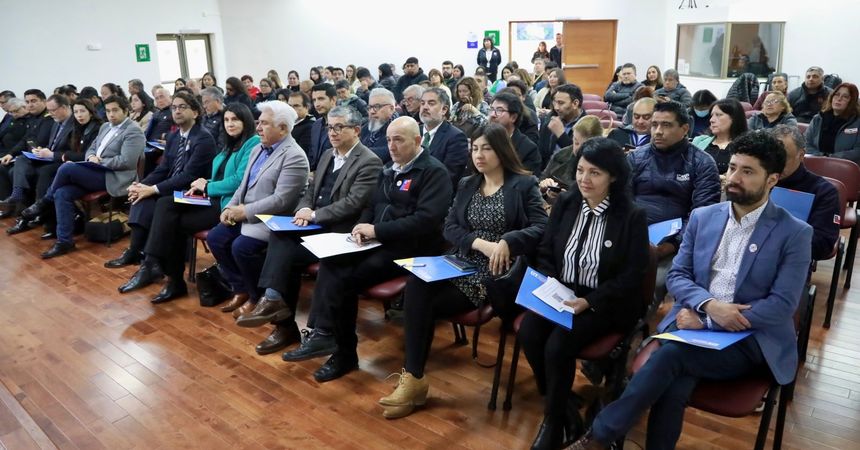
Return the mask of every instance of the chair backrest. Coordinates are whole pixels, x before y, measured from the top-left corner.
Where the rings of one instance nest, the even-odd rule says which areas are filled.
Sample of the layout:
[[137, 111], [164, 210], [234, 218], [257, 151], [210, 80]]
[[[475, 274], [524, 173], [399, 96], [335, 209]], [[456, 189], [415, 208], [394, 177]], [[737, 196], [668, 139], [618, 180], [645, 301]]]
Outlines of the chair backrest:
[[608, 105], [605, 101], [591, 100], [584, 100], [583, 103], [582, 108], [586, 110], [603, 110], [608, 109]]
[[585, 109], [586, 114], [596, 116], [601, 119], [605, 119], [618, 120], [617, 115], [614, 111], [608, 110]]
[[641, 286], [641, 299], [643, 303], [641, 314], [644, 315], [654, 300], [654, 294], [656, 286], [657, 263], [658, 259], [655, 246], [649, 246], [649, 259], [647, 268]]
[[811, 171], [821, 176], [833, 178], [842, 182], [845, 186], [847, 195], [845, 200], [849, 203], [855, 203], [860, 197], [860, 166], [850, 160], [838, 158], [827, 157], [810, 155], [806, 155], [804, 159], [804, 165]]
[[745, 111], [749, 111], [753, 110], [753, 105], [748, 102], [742, 102], [744, 101], [740, 102], [740, 103]]
[[797, 126], [798, 130], [805, 136], [808, 128], [810, 124], [799, 122], [798, 121]]
[[752, 110], [747, 110], [749, 111], [745, 111], [745, 115], [748, 120], [751, 117], [760, 113], [760, 111]]
[[837, 189], [838, 193], [839, 202], [840, 208], [839, 215], [840, 213], [840, 218], [844, 221], [845, 212], [847, 203], [847, 190], [844, 184], [840, 181], [836, 179], [825, 176], [824, 178], [828, 181]]
[[610, 119], [601, 119], [600, 121], [601, 125], [604, 129], [619, 128], [623, 125], [621, 121], [614, 120]]
[[602, 96], [595, 94], [583, 94], [583, 100], [586, 101], [603, 101], [603, 100]]

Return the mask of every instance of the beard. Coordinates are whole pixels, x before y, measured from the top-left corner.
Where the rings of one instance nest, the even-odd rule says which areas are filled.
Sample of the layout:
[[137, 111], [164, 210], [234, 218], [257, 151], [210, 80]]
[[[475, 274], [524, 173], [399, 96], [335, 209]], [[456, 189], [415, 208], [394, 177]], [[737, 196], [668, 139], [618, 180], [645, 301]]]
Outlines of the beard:
[[[752, 192], [739, 187], [735, 184], [726, 184], [726, 199], [736, 204], [745, 206], [752, 205], [762, 200], [766, 193], [764, 187], [758, 191]], [[739, 190], [739, 192], [730, 192], [728, 188], [735, 188]]]
[[375, 119], [368, 119], [367, 125], [370, 132], [373, 133], [379, 130], [383, 127], [386, 122], [387, 121]]

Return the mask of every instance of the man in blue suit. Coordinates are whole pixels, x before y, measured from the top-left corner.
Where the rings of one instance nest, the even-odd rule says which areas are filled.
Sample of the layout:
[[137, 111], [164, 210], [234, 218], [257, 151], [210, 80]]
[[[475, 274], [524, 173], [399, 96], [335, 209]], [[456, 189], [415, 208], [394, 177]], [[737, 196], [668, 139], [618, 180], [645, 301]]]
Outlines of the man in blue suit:
[[445, 91], [440, 88], [429, 88], [421, 95], [420, 119], [423, 124], [420, 131], [422, 136], [421, 147], [446, 166], [452, 182], [452, 188], [455, 190], [466, 168], [467, 161], [470, 155], [468, 140], [464, 133], [452, 125], [446, 120], [449, 113], [450, 98]]
[[762, 130], [743, 135], [729, 144], [732, 155], [726, 182], [727, 202], [693, 210], [680, 249], [666, 281], [677, 302], [657, 328], [662, 331], [677, 329], [708, 329], [735, 332], [750, 329], [754, 334], [720, 351], [674, 342], [665, 342], [635, 375], [620, 398], [606, 407], [595, 419], [591, 430], [572, 447], [581, 449], [602, 448], [625, 435], [650, 406], [646, 449], [674, 448], [681, 432], [685, 406], [700, 379], [722, 380], [740, 378], [767, 366], [779, 384], [787, 384], [794, 378], [798, 361], [792, 316], [802, 292], [811, 258], [812, 228], [768, 200], [770, 191], [777, 183], [786, 161], [785, 150], [780, 142]]

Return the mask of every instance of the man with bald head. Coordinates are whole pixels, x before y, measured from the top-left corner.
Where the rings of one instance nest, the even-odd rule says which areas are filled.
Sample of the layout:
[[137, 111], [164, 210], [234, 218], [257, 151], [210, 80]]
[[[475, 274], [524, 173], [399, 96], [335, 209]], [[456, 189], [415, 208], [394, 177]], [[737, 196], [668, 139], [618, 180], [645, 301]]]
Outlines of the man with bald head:
[[358, 367], [356, 326], [358, 293], [368, 287], [402, 275], [404, 270], [392, 261], [397, 259], [441, 254], [444, 246], [442, 227], [453, 192], [453, 188], [446, 167], [421, 147], [421, 138], [417, 122], [410, 117], [400, 117], [390, 123], [386, 134], [391, 163], [385, 167], [378, 181], [375, 195], [352, 230], [351, 237], [359, 246], [369, 241], [378, 241], [383, 245], [367, 251], [332, 257], [321, 260], [312, 302], [311, 315], [314, 319], [314, 330], [299, 348], [283, 355], [284, 361], [298, 361], [331, 354], [327, 362], [313, 374], [318, 383], [335, 380]]

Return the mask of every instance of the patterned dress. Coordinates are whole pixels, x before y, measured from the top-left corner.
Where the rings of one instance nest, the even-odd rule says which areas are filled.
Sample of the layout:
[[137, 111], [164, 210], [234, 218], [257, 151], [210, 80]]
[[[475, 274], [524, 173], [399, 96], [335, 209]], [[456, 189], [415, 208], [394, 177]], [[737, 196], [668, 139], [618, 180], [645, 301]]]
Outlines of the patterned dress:
[[[476, 237], [491, 242], [498, 242], [506, 231], [506, 224], [504, 210], [504, 198], [503, 189], [499, 188], [496, 192], [489, 196], [482, 195], [479, 188], [473, 195], [466, 212], [466, 219], [470, 228], [474, 231]], [[486, 298], [486, 293], [484, 281], [490, 278], [491, 274], [488, 266], [489, 258], [482, 253], [473, 249], [466, 255], [459, 255], [463, 258], [475, 264], [478, 268], [476, 273], [468, 276], [453, 279], [452, 283], [476, 306], [481, 306]]]

